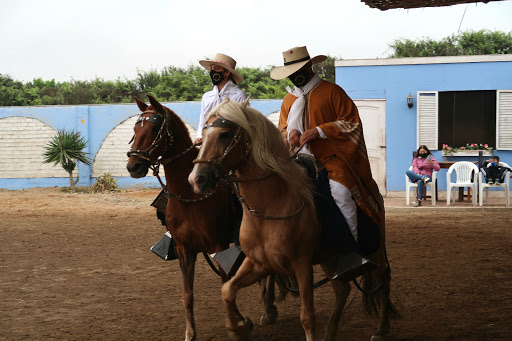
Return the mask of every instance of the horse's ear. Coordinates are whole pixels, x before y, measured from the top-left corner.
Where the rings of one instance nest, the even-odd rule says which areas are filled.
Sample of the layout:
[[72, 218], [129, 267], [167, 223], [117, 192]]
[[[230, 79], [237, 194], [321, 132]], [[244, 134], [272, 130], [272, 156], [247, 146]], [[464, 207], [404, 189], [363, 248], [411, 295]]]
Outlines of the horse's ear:
[[146, 96], [147, 96], [149, 100], [151, 105], [154, 107], [157, 112], [164, 114], [165, 112], [165, 111], [162, 105], [151, 95], [147, 94]]
[[147, 109], [148, 105], [144, 102], [140, 100], [135, 96], [134, 97], [135, 101], [137, 105], [141, 111], [145, 111]]
[[249, 101], [251, 97], [251, 95], [248, 97], [242, 102], [240, 103], [245, 107], [247, 107], [249, 105]]

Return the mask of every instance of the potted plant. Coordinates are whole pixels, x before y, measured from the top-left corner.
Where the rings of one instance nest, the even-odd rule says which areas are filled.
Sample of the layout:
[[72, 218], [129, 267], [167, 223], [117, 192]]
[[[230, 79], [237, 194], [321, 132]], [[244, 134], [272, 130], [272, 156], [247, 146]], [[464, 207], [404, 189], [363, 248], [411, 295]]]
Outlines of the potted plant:
[[488, 156], [492, 155], [493, 148], [486, 144], [467, 143], [465, 146], [457, 147], [452, 147], [443, 143], [442, 154], [444, 156], [479, 156], [479, 151], [483, 151], [483, 156]]

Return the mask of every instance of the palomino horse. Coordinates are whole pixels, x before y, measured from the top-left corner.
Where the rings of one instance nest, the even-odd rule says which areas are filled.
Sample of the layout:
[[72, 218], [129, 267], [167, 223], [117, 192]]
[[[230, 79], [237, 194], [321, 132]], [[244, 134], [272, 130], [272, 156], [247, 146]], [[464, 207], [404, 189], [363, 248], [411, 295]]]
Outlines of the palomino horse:
[[[233, 340], [244, 340], [248, 338], [251, 322], [246, 318], [240, 318], [236, 304], [236, 294], [239, 289], [252, 284], [270, 273], [275, 272], [296, 277], [299, 285], [301, 304], [300, 319], [308, 341], [315, 338], [315, 321], [313, 299], [313, 264], [320, 264], [326, 275], [331, 279], [336, 269], [337, 256], [335, 251], [321, 248], [321, 229], [314, 206], [310, 182], [305, 173], [290, 157], [290, 153], [278, 129], [258, 111], [243, 104], [225, 100], [210, 113], [202, 146], [189, 180], [197, 193], [208, 192], [219, 180], [238, 182], [238, 196], [245, 206], [239, 238], [246, 257], [235, 276], [222, 286], [222, 296], [227, 309], [226, 327]], [[378, 287], [373, 293], [365, 292], [365, 310], [370, 313], [376, 313], [380, 307], [380, 321], [378, 329], [372, 339], [381, 339], [389, 330], [389, 316], [397, 313], [389, 299], [390, 287], [390, 277], [385, 254], [384, 229], [380, 229], [381, 243], [377, 252], [369, 256], [379, 266], [371, 273], [364, 275], [363, 286], [366, 290]], [[351, 288], [349, 284], [338, 279], [330, 281], [335, 293], [335, 304], [325, 331], [324, 340], [335, 340], [342, 312]], [[235, 170], [235, 177], [229, 172]]]
[[[169, 198], [166, 213], [166, 225], [176, 243], [176, 247], [183, 279], [183, 288], [182, 295], [186, 313], [186, 326], [185, 341], [197, 340], [193, 306], [193, 285], [196, 257], [199, 252], [213, 253], [225, 250], [233, 239], [238, 224], [229, 187], [220, 184], [210, 195], [196, 195], [187, 181], [187, 177], [193, 166], [192, 162], [198, 154], [198, 150], [192, 142], [185, 124], [172, 110], [163, 106], [152, 96], [148, 95], [150, 106], [135, 98], [138, 106], [142, 113], [134, 128], [134, 141], [128, 156], [127, 169], [132, 177], [139, 178], [146, 176], [148, 169], [158, 170], [160, 164], [164, 165], [167, 193]], [[269, 281], [268, 290], [262, 285], [262, 292], [265, 308], [262, 318], [262, 323], [273, 323], [277, 317], [277, 310], [274, 304], [274, 286], [273, 277]], [[227, 275], [220, 269], [222, 283], [228, 279]]]

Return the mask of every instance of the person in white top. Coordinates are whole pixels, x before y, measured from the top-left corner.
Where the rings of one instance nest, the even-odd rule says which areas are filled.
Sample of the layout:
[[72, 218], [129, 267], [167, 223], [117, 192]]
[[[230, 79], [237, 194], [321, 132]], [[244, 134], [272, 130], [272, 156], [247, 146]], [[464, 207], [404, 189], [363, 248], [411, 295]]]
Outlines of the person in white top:
[[232, 100], [242, 102], [247, 99], [246, 94], [237, 86], [243, 81], [243, 77], [235, 70], [236, 65], [236, 61], [232, 58], [224, 54], [217, 53], [213, 60], [202, 60], [198, 62], [209, 72], [214, 86], [212, 90], [205, 93], [202, 98], [201, 103], [201, 110], [195, 143], [198, 143], [202, 141], [202, 134], [206, 118], [208, 114], [213, 108], [224, 100], [227, 95], [231, 101]]

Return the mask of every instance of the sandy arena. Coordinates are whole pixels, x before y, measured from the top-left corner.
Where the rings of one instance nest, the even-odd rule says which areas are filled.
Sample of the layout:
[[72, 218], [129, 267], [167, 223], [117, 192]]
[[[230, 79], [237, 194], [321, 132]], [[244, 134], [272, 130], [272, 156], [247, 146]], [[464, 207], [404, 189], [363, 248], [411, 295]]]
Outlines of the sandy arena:
[[[108, 194], [68, 194], [56, 188], [16, 191], [0, 191], [0, 340], [184, 340], [184, 310], [181, 300], [181, 275], [177, 261], [163, 261], [148, 250], [166, 232], [156, 219], [154, 208], [149, 206], [159, 190], [138, 189]], [[512, 340], [512, 208], [502, 204], [479, 208], [460, 203], [449, 209], [443, 200], [433, 208], [428, 204], [421, 208], [403, 207], [403, 198], [387, 199], [387, 248], [392, 270], [392, 300], [404, 317], [392, 322], [388, 340]], [[200, 254], [196, 268], [195, 299], [198, 340], [225, 341], [224, 310], [220, 297], [220, 281]], [[292, 297], [278, 304], [279, 314], [277, 324], [262, 327], [258, 323], [262, 308], [256, 285], [239, 292], [238, 301], [241, 312], [251, 318], [255, 324], [251, 340], [305, 340], [299, 317], [299, 299]], [[352, 290], [337, 340], [368, 340], [377, 327], [377, 319], [365, 316], [362, 310], [361, 293]], [[319, 337], [321, 336], [331, 308], [333, 296], [330, 285], [315, 290], [315, 303]]]

